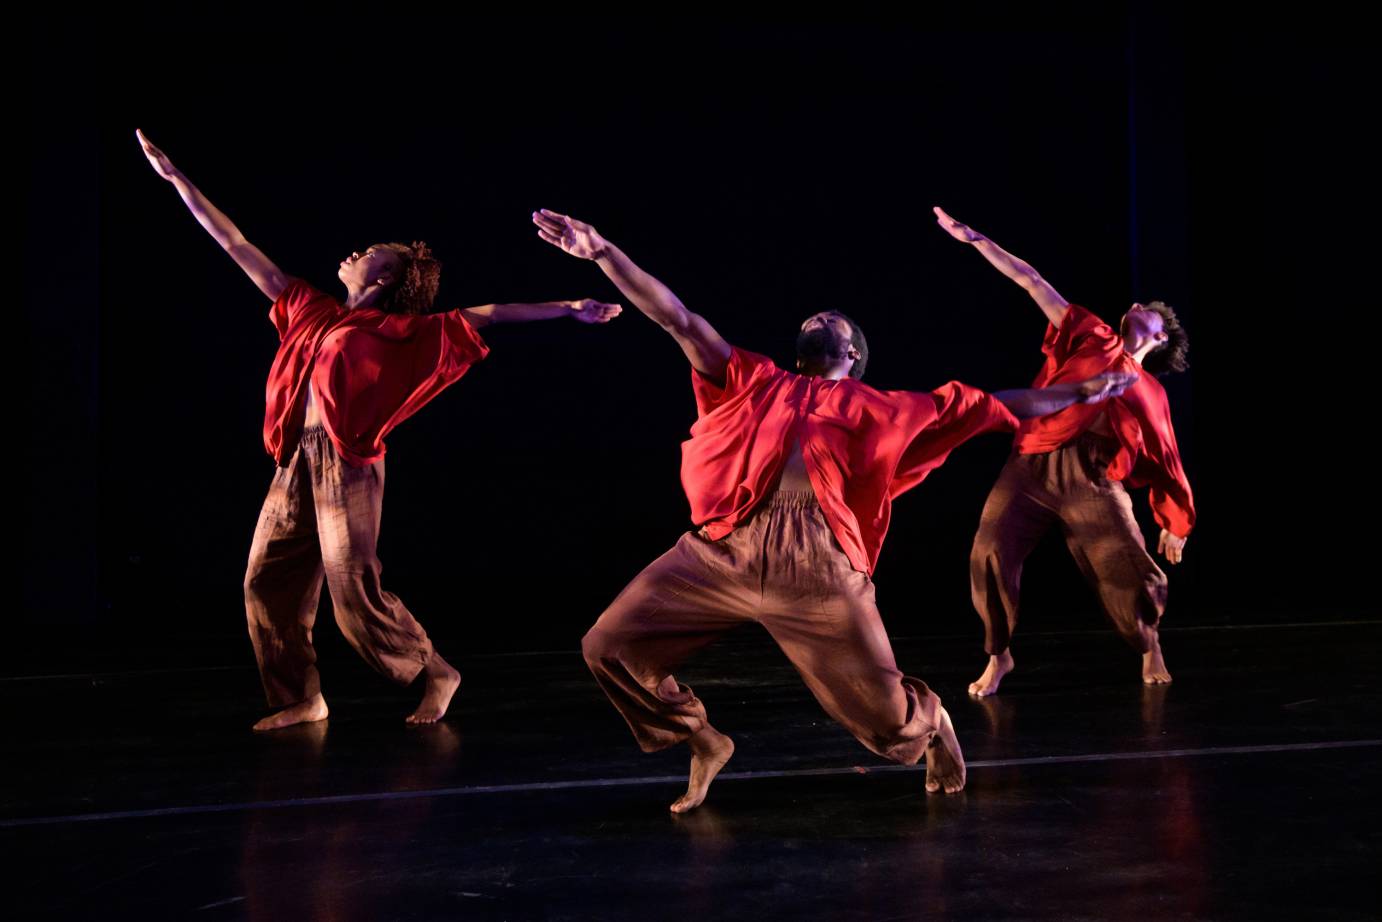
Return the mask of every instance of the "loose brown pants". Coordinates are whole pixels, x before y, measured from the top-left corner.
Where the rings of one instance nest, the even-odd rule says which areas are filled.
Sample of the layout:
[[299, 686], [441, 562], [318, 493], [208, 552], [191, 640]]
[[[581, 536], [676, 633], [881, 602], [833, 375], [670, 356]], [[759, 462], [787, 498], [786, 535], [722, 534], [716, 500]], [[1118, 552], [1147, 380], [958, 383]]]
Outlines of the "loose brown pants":
[[780, 491], [768, 499], [749, 520], [717, 542], [690, 531], [627, 586], [584, 637], [583, 653], [596, 679], [628, 723], [643, 751], [655, 751], [682, 741], [706, 725], [706, 710], [690, 688], [674, 680], [670, 671], [725, 632], [751, 621], [762, 623], [791, 661], [824, 710], [873, 752], [906, 765], [919, 761], [939, 722], [940, 699], [922, 682], [899, 672], [874, 600], [874, 586], [868, 575], [854, 570], [833, 536], [813, 493]]
[[1049, 453], [1012, 455], [986, 501], [970, 557], [972, 600], [986, 628], [985, 650], [993, 656], [1006, 651], [1018, 619], [1020, 578], [1024, 561], [1041, 537], [1058, 522], [1078, 566], [1097, 594], [1106, 613], [1121, 636], [1140, 653], [1150, 648], [1146, 626], [1157, 626], [1166, 604], [1167, 578], [1148, 553], [1127, 492], [1120, 482], [1108, 480], [1104, 472], [1119, 448], [1117, 441], [1088, 433]]
[[282, 708], [308, 699], [320, 691], [312, 634], [323, 578], [327, 584], [338, 624], [347, 640], [376, 671], [401, 685], [410, 683], [430, 659], [433, 650], [425, 632], [396, 595], [380, 588], [381, 565], [376, 555], [384, 484], [384, 462], [355, 468], [341, 459], [323, 428], [307, 428], [287, 466], [276, 471], [257, 524], [244, 583], [248, 624], [269, 705]]

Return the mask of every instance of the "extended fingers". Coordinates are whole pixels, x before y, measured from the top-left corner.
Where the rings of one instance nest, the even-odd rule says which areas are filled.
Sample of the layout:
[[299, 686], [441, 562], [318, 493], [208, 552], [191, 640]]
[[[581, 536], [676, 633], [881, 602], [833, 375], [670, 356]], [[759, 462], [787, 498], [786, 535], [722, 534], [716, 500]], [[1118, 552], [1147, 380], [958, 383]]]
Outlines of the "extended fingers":
[[571, 227], [572, 223], [568, 217], [551, 211], [547, 209], [541, 209], [533, 213], [533, 222], [559, 235], [564, 229]]
[[544, 210], [532, 213], [532, 219], [535, 225], [553, 235], [560, 236], [569, 225], [567, 221], [558, 219], [550, 216]]
[[623, 311], [621, 305], [601, 302], [591, 299], [584, 299], [573, 303], [573, 309], [577, 319], [586, 323], [605, 323], [617, 316]]

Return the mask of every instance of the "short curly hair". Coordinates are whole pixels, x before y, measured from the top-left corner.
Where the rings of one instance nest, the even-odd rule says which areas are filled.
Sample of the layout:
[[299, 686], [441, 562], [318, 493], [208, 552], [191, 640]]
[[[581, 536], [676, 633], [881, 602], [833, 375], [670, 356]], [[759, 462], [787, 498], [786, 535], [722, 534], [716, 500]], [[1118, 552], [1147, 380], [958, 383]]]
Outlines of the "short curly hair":
[[862, 379], [869, 357], [869, 350], [867, 341], [861, 328], [855, 320], [838, 311], [832, 311], [838, 316], [845, 320], [851, 327], [851, 345], [855, 348], [859, 355], [851, 367], [849, 376], [856, 380]]
[[1185, 371], [1188, 367], [1188, 336], [1171, 307], [1162, 301], [1151, 301], [1143, 307], [1159, 314], [1163, 320], [1163, 329], [1167, 336], [1167, 340], [1147, 355], [1142, 362], [1143, 369], [1158, 377], [1171, 373]]
[[401, 278], [389, 290], [377, 304], [377, 308], [389, 313], [420, 314], [427, 312], [431, 307], [437, 294], [442, 264], [433, 255], [425, 242], [415, 240], [412, 244], [386, 243], [377, 246], [391, 251], [399, 258]]

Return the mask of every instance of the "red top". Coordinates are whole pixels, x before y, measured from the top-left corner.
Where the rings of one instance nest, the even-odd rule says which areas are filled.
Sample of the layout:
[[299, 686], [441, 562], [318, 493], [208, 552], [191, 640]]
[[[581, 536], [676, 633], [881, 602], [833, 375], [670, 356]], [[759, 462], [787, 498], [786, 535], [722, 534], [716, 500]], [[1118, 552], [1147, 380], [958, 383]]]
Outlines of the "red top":
[[458, 378], [489, 352], [487, 346], [459, 310], [425, 315], [387, 313], [373, 308], [348, 309], [336, 299], [293, 278], [272, 305], [269, 316], [282, 339], [266, 385], [265, 448], [280, 466], [285, 466], [298, 442], [305, 414], [304, 392], [310, 378], [323, 425], [343, 460], [361, 467], [385, 456], [384, 436]]
[[800, 439], [806, 470], [830, 528], [855, 569], [872, 575], [888, 527], [892, 499], [921, 482], [957, 446], [976, 434], [998, 429], [1013, 430], [1016, 421], [1003, 404], [989, 394], [953, 381], [931, 392], [879, 391], [853, 379], [831, 380], [783, 371], [762, 355], [733, 348], [722, 387], [693, 369], [692, 377], [699, 417], [683, 446], [682, 481], [691, 506], [692, 520], [716, 540], [745, 520], [777, 485], [795, 437]]
[[[1196, 521], [1192, 493], [1180, 461], [1167, 398], [1161, 384], [1124, 350], [1123, 340], [1110, 326], [1081, 306], [1071, 304], [1059, 328], [1049, 324], [1043, 344], [1047, 360], [1032, 385], [1037, 388], [1060, 382], [1076, 382], [1109, 371], [1138, 373], [1138, 380], [1119, 397], [1106, 401], [1109, 422], [1122, 447], [1106, 471], [1110, 480], [1127, 480], [1133, 487], [1150, 486], [1150, 501], [1157, 524], [1180, 537], [1187, 537]], [[1054, 414], [1021, 421], [1015, 443], [1021, 454], [1047, 453], [1071, 441], [1087, 430], [1104, 408], [1105, 404], [1074, 404]]]

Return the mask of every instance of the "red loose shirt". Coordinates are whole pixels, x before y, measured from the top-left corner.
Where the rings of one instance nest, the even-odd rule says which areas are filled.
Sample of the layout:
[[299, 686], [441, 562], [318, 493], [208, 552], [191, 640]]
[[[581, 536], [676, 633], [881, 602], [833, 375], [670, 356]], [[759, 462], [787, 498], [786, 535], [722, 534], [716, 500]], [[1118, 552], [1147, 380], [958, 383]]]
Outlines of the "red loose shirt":
[[1109, 480], [1127, 480], [1133, 487], [1150, 486], [1149, 498], [1157, 524], [1180, 537], [1188, 536], [1196, 520], [1192, 493], [1180, 461], [1166, 394], [1161, 384], [1125, 351], [1121, 336], [1085, 308], [1071, 304], [1059, 328], [1049, 324], [1042, 346], [1047, 359], [1032, 385], [1037, 388], [1060, 382], [1076, 382], [1110, 371], [1137, 373], [1138, 380], [1120, 396], [1099, 404], [1074, 404], [1054, 414], [1021, 421], [1015, 443], [1020, 454], [1047, 453], [1075, 439], [1089, 428], [1104, 408], [1121, 447], [1106, 471]]
[[713, 540], [723, 537], [746, 519], [778, 483], [794, 439], [799, 439], [807, 473], [830, 528], [855, 569], [872, 575], [888, 527], [892, 500], [924, 479], [958, 445], [981, 432], [1015, 429], [1016, 420], [994, 396], [954, 381], [931, 392], [879, 391], [853, 379], [831, 380], [783, 371], [764, 356], [733, 348], [722, 386], [693, 369], [692, 377], [699, 417], [683, 445], [682, 478], [693, 520]]
[[298, 442], [305, 414], [304, 392], [310, 379], [323, 424], [342, 459], [361, 467], [385, 456], [384, 436], [403, 420], [408, 418], [488, 353], [487, 346], [459, 310], [423, 315], [387, 313], [373, 308], [348, 309], [336, 299], [293, 278], [271, 307], [269, 315], [282, 340], [267, 381], [264, 447], [280, 466], [285, 466]]

